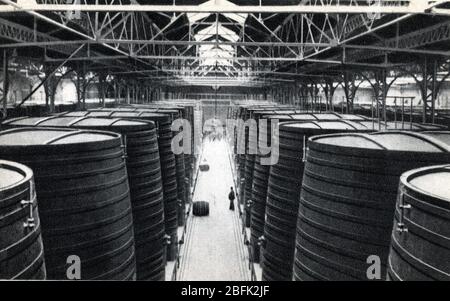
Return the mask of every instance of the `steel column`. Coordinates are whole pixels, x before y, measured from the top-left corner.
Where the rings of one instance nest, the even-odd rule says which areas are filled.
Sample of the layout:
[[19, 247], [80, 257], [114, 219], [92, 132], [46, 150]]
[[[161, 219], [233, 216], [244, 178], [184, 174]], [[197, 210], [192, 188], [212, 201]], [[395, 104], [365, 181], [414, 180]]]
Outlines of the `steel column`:
[[1, 116], [2, 120], [7, 118], [7, 107], [8, 101], [9, 81], [9, 55], [7, 50], [3, 50], [3, 87], [2, 104], [3, 102], [2, 111], [3, 111]]

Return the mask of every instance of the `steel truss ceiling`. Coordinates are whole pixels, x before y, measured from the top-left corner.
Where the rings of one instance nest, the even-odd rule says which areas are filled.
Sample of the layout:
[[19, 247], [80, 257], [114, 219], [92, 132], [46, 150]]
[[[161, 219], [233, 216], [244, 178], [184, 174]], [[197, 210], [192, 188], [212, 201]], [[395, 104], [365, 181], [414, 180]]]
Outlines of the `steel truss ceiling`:
[[[165, 83], [170, 79], [174, 83], [199, 82], [202, 78], [209, 84], [213, 78], [226, 82], [243, 81], [256, 84], [270, 83], [263, 78], [272, 71], [287, 78], [319, 76], [316, 71], [335, 73], [335, 66], [378, 68], [390, 68], [401, 64], [394, 61], [370, 61], [376, 58], [403, 54], [450, 57], [450, 47], [443, 47], [438, 43], [450, 42], [450, 21], [437, 22], [423, 28], [408, 30], [408, 22], [417, 18], [432, 16], [443, 19], [450, 17], [449, 1], [430, 1], [420, 0], [410, 1], [304, 0], [295, 5], [262, 6], [244, 5], [240, 6], [226, 0], [211, 0], [199, 5], [172, 5], [160, 6], [140, 4], [137, 0], [106, 0], [96, 2], [91, 0], [54, 0], [20, 1], [0, 0], [0, 29], [1, 49], [45, 49], [45, 62], [74, 64], [86, 61], [110, 73], [135, 74], [141, 78], [161, 82], [161, 75], [166, 76]], [[392, 37], [378, 36], [381, 32], [398, 29]], [[34, 23], [21, 22], [27, 15], [31, 16]], [[82, 45], [86, 46], [73, 54]]]
[[404, 0], [400, 1], [390, 0], [366, 1], [356, 0], [317, 0], [305, 2], [297, 5], [244, 5], [240, 6], [226, 0], [213, 0], [200, 5], [159, 5], [139, 4], [134, 2], [121, 4], [117, 3], [110, 4], [110, 3], [97, 4], [89, 3], [79, 3], [83, 1], [67, 4], [68, 1], [38, 1], [38, 3], [31, 1], [21, 1], [21, 5], [13, 5], [14, 1], [4, 0], [11, 6], [0, 7], [0, 12], [34, 11], [49, 12], [65, 12], [69, 11], [98, 12], [144, 12], [191, 13], [261, 13], [308, 13], [321, 14], [325, 13], [336, 14], [362, 13], [367, 14], [406, 14], [410, 13], [415, 14], [427, 13], [440, 14], [448, 14], [448, 9], [437, 8], [437, 6], [448, 1], [438, 0]]

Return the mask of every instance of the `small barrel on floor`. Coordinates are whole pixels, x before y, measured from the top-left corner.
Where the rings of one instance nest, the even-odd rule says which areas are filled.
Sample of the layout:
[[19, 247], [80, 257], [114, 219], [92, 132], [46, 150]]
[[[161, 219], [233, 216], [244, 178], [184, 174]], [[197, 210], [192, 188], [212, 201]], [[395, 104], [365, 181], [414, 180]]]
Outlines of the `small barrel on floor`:
[[0, 269], [0, 280], [20, 279], [25, 280], [42, 280], [46, 279], [46, 273], [44, 257], [44, 251], [41, 233], [41, 225], [39, 217], [37, 199], [34, 186], [34, 178], [32, 170], [25, 166], [14, 162], [0, 160]]
[[201, 217], [202, 216], [208, 216], [209, 214], [209, 203], [205, 201], [197, 201], [193, 203], [193, 215]]

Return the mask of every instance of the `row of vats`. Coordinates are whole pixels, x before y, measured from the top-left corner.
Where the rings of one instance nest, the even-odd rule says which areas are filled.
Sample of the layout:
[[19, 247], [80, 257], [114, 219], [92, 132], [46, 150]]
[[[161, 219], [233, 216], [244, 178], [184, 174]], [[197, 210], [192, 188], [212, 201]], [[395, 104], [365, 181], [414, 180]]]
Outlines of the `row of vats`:
[[[450, 280], [450, 226], [450, 175], [448, 167], [434, 167], [403, 173], [419, 168], [450, 163], [450, 133], [445, 126], [404, 122], [383, 122], [358, 115], [330, 113], [304, 113], [288, 107], [267, 105], [242, 105], [229, 115], [247, 121], [256, 120], [257, 127], [246, 127], [232, 135], [239, 188], [239, 199], [245, 211], [246, 226], [250, 228], [250, 260], [261, 265], [263, 280], [359, 280], [382, 279], [423, 280]], [[278, 158], [276, 164], [265, 165], [262, 160], [271, 155], [251, 148], [263, 137], [280, 146], [272, 148]], [[272, 136], [271, 127], [276, 122], [279, 127], [279, 135]], [[238, 143], [245, 144], [245, 153], [236, 153]], [[263, 120], [267, 120], [267, 128], [259, 127]], [[380, 263], [378, 270], [371, 265]]]
[[177, 104], [172, 102], [170, 106], [166, 103], [138, 106], [63, 113], [47, 117], [21, 117], [5, 121], [0, 132], [0, 159], [0, 173], [0, 279], [68, 279], [70, 264], [78, 259], [81, 267], [81, 279], [137, 280], [165, 280], [165, 267], [168, 261], [176, 261], [178, 254], [178, 227], [184, 225], [187, 205], [191, 202], [191, 189], [197, 157], [191, 140], [191, 153], [175, 155], [172, 150], [172, 137], [178, 133], [172, 131], [171, 126], [174, 119], [183, 118], [193, 124], [199, 117], [195, 104], [185, 102]]

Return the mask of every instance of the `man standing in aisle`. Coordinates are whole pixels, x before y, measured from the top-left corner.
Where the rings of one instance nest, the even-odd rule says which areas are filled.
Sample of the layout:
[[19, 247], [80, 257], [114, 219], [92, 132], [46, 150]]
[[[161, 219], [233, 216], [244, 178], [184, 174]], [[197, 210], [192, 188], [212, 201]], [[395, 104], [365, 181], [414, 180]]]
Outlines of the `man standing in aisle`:
[[228, 197], [230, 201], [230, 205], [229, 210], [230, 210], [234, 211], [234, 207], [235, 193], [233, 189], [233, 187], [231, 187], [231, 191], [229, 192]]

